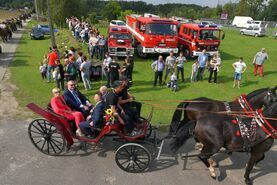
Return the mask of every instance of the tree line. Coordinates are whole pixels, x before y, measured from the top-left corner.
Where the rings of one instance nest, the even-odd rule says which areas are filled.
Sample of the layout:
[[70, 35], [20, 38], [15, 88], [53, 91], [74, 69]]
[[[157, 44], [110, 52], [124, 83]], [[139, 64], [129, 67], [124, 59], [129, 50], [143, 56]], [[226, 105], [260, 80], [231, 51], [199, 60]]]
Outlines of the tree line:
[[[219, 5], [213, 8], [207, 6], [203, 7], [198, 5], [190, 4], [179, 4], [175, 3], [156, 5], [151, 4], [141, 1], [114, 1], [92, 0], [49, 0], [54, 21], [58, 26], [62, 27], [66, 26], [64, 21], [66, 17], [75, 16], [93, 23], [97, 23], [98, 19], [101, 18], [108, 20], [116, 19], [120, 19], [124, 20], [126, 14], [137, 13], [135, 14], [151, 13], [166, 17], [176, 16], [189, 19], [211, 18], [215, 19], [220, 18], [221, 13], [228, 13], [228, 20], [232, 20], [234, 16], [238, 15], [243, 16], [250, 16], [254, 19], [258, 20], [277, 21], [277, 0], [241, 0], [235, 3], [231, 1], [223, 5]], [[38, 11], [39, 15], [47, 15], [47, 8], [45, 0], [37, 0]], [[7, 7], [11, 3], [14, 7], [14, 2], [24, 2], [21, 0], [10, 0], [8, 4], [5, 0], [0, 0], [0, 6], [2, 6], [5, 1]], [[33, 3], [33, 0], [27, 0], [23, 1]]]

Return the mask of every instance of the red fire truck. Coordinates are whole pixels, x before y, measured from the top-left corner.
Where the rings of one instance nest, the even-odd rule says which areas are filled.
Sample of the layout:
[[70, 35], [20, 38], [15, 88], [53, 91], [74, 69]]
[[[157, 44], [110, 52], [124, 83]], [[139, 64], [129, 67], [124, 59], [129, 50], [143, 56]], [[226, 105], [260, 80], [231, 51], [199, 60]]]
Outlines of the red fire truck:
[[178, 22], [173, 20], [166, 19], [152, 14], [144, 14], [144, 16], [132, 14], [126, 16], [126, 22], [128, 30], [132, 33], [133, 41], [133, 45], [137, 50], [139, 57], [146, 58], [148, 54], [163, 54], [168, 53], [172, 51], [177, 54], [178, 50], [177, 45], [178, 40], [177, 33], [177, 28]]
[[134, 52], [134, 48], [132, 46], [132, 39], [131, 35], [128, 31], [127, 27], [125, 26], [120, 26], [110, 25], [108, 29], [108, 51], [110, 56], [116, 56], [123, 57], [128, 55], [133, 56]]
[[218, 28], [217, 29], [217, 25], [206, 25], [190, 23], [182, 23], [179, 25], [178, 40], [178, 46], [180, 50], [184, 52], [185, 56], [197, 56], [201, 53], [203, 49], [207, 49], [206, 50], [209, 55], [213, 55], [213, 54], [218, 52], [218, 50], [221, 40], [224, 39], [225, 35], [223, 31]]

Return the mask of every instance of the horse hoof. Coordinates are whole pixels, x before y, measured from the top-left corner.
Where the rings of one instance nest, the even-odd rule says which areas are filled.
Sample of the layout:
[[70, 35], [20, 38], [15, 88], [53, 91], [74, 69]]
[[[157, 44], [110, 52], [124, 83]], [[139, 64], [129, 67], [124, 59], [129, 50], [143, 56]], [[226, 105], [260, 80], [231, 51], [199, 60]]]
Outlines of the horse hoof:
[[212, 179], [216, 180], [216, 176], [212, 176], [211, 175]]
[[253, 182], [248, 178], [245, 179], [245, 184], [248, 185], [253, 185]]

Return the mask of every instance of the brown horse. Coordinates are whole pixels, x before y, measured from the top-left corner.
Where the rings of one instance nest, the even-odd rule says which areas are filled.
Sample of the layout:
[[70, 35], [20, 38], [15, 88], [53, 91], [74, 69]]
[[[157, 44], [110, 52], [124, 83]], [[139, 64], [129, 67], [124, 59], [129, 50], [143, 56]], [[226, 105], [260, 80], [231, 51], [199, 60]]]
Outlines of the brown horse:
[[209, 170], [212, 178], [216, 178], [216, 174], [213, 166], [213, 162], [210, 158], [213, 154], [217, 153], [221, 148], [225, 148], [229, 152], [250, 152], [251, 156], [247, 165], [244, 176], [246, 185], [253, 184], [249, 176], [253, 166], [264, 158], [264, 153], [272, 147], [274, 139], [277, 139], [277, 102], [275, 102], [265, 108], [262, 113], [258, 112], [251, 117], [246, 117], [212, 114], [203, 116], [190, 124], [187, 124], [180, 128], [176, 137], [175, 143], [172, 144], [174, 149], [176, 142], [179, 148], [180, 140], [183, 144], [188, 139], [191, 134], [199, 140], [203, 145], [201, 152], [198, 156], [207, 167]]
[[[188, 122], [196, 120], [199, 118], [212, 112], [216, 112], [223, 111], [230, 112], [243, 111], [243, 109], [238, 101], [227, 102], [215, 100], [203, 97], [197, 98], [189, 102], [181, 102], [174, 113], [171, 123], [169, 133], [172, 134], [176, 134], [178, 131], [178, 129]], [[253, 110], [258, 109], [267, 104], [271, 101], [275, 101], [277, 97], [276, 92], [277, 86], [273, 88], [264, 88], [256, 90], [248, 94], [245, 98]]]

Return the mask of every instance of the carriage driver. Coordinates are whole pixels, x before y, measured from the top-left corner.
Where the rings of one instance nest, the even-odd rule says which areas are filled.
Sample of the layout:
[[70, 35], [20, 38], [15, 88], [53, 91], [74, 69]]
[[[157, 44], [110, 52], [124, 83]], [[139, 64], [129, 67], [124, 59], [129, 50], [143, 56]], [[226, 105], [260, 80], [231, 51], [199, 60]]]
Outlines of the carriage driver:
[[111, 108], [112, 110], [113, 115], [117, 118], [120, 123], [125, 125], [124, 127], [124, 131], [128, 136], [132, 136], [137, 135], [140, 133], [132, 129], [134, 129], [134, 123], [132, 119], [128, 114], [124, 112], [123, 108], [120, 106], [119, 101], [118, 102], [120, 92], [122, 91], [124, 87], [121, 81], [116, 81], [113, 83], [112, 90], [113, 91], [109, 91], [106, 96], [105, 101], [105, 109], [107, 109]]

